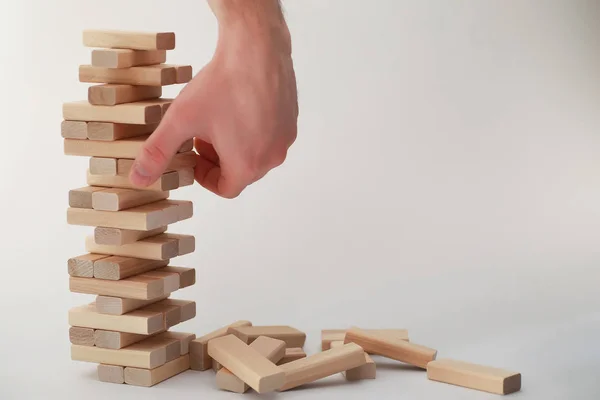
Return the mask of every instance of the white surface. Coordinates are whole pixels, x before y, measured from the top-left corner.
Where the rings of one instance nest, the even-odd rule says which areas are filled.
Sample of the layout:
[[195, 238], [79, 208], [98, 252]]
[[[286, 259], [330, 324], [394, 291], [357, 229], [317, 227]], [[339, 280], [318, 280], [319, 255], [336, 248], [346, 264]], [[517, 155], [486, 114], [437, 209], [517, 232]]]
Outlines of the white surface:
[[[600, 395], [600, 316], [599, 312], [600, 165], [600, 14], [598, 1], [361, 1], [287, 0], [286, 7], [292, 34], [300, 97], [299, 137], [284, 165], [232, 202], [214, 197], [197, 186], [176, 191], [173, 197], [195, 201], [195, 217], [171, 229], [196, 235], [197, 251], [176, 263], [198, 268], [198, 284], [175, 296], [198, 301], [198, 318], [177, 327], [200, 335], [236, 319], [250, 319], [256, 324], [289, 324], [308, 332], [308, 351], [318, 350], [320, 329], [349, 326], [409, 328], [412, 341], [437, 348], [441, 357], [453, 357], [523, 372], [523, 391], [510, 397], [521, 399], [597, 399]], [[91, 229], [66, 225], [67, 190], [84, 185], [86, 159], [63, 156], [59, 130], [62, 102], [85, 98], [86, 85], [77, 82], [77, 66], [89, 61], [89, 50], [81, 47], [80, 30], [90, 27], [176, 31], [178, 48], [168, 56], [171, 63], [191, 63], [197, 71], [211, 56], [216, 38], [216, 24], [204, 1], [28, 1], [0, 4], [0, 31], [3, 41], [0, 69], [3, 144], [1, 150], [3, 227], [0, 350], [0, 399], [42, 399], [52, 394], [67, 399], [165, 399], [236, 398], [215, 389], [212, 372], [188, 372], [150, 389], [102, 384], [94, 380], [95, 365], [70, 361], [66, 310], [93, 298], [69, 293], [65, 260], [84, 251], [84, 237]], [[496, 396], [427, 381], [423, 372], [408, 370], [388, 361], [379, 365], [378, 380], [347, 384], [339, 375], [310, 387], [264, 398], [367, 399], [490, 399]]]

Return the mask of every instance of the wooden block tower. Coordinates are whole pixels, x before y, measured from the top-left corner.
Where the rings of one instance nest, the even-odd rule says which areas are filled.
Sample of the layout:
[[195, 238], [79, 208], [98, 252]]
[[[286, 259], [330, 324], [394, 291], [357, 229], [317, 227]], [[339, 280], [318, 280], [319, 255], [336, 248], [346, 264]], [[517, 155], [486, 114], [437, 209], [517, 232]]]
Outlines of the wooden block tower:
[[175, 34], [171, 32], [134, 32], [89, 30], [83, 32], [83, 45], [92, 48], [90, 64], [79, 67], [79, 81], [89, 83], [87, 100], [63, 104], [62, 134], [65, 155], [89, 157], [89, 169], [85, 172], [86, 186], [70, 190], [67, 224], [94, 227], [94, 231], [84, 240], [86, 253], [67, 260], [70, 292], [96, 295], [94, 300], [69, 310], [71, 353], [72, 360], [98, 363], [98, 377], [101, 381], [146, 386], [152, 386], [190, 368], [189, 345], [195, 334], [170, 331], [175, 325], [196, 317], [196, 302], [171, 298], [172, 293], [195, 284], [195, 269], [171, 264], [171, 260], [196, 250], [194, 236], [170, 232], [169, 225], [193, 217], [192, 202], [170, 199], [170, 191], [193, 184], [196, 158], [191, 141], [184, 144], [165, 172], [155, 184], [141, 190], [130, 183], [128, 176], [134, 160], [146, 139], [158, 125], [173, 100], [162, 98], [162, 86], [187, 83], [192, 77], [192, 66], [165, 64], [167, 51], [175, 48]]

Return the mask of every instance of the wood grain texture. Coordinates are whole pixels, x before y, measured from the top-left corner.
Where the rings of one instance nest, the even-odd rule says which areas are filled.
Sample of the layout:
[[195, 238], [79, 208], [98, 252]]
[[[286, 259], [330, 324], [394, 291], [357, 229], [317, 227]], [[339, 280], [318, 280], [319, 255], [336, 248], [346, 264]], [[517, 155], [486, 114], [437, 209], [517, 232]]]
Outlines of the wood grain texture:
[[68, 272], [69, 276], [90, 278], [94, 276], [94, 263], [99, 260], [105, 259], [107, 256], [103, 254], [86, 254], [74, 257], [73, 257], [68, 260]]
[[196, 272], [194, 268], [183, 267], [171, 266], [167, 266], [161, 269], [161, 270], [165, 272], [169, 272], [178, 273], [180, 277], [180, 289], [182, 289], [194, 285], [196, 282]]
[[192, 79], [193, 75], [193, 69], [191, 65], [182, 65], [166, 64], [162, 64], [166, 66], [175, 68], [176, 72], [176, 83], [179, 84], [187, 83], [188, 82]]
[[63, 138], [74, 139], [81, 139], [79, 140], [87, 139], [87, 123], [83, 121], [65, 121], [67, 120], [61, 122], [61, 135]]
[[96, 227], [94, 230], [94, 239], [96, 243], [106, 245], [113, 245], [118, 246], [135, 242], [145, 238], [163, 233], [168, 229], [167, 225], [153, 230], [147, 231], [141, 231], [104, 227]]
[[302, 348], [286, 348], [285, 353], [283, 357], [277, 364], [280, 365], [285, 364], [308, 356]]
[[180, 179], [177, 171], [167, 172], [163, 174], [152, 184], [143, 188], [135, 185], [130, 181], [129, 177], [117, 175], [116, 176], [106, 175], [94, 175], [88, 169], [87, 174], [87, 184], [90, 186], [112, 188], [122, 188], [149, 191], [158, 191], [162, 192], [167, 191], [174, 190], [180, 187]]
[[154, 276], [147, 276], [151, 273], [145, 273], [147, 274], [134, 276], [120, 280], [108, 280], [93, 278], [89, 278], [69, 277], [69, 284], [70, 291], [76, 293], [91, 294], [126, 298], [142, 300], [151, 300], [160, 298], [170, 293], [165, 286], [167, 285], [166, 279]]
[[242, 326], [240, 327], [235, 327], [229, 328], [228, 333], [233, 334], [239, 338], [245, 343], [250, 344], [257, 338], [260, 336], [264, 336], [276, 339], [282, 340], [286, 343], [286, 347], [303, 347], [306, 340], [306, 334], [290, 326]]
[[151, 387], [183, 372], [189, 369], [190, 365], [190, 358], [188, 354], [180, 356], [176, 359], [166, 363], [163, 365], [154, 369], [145, 369], [129, 367], [125, 368], [125, 381], [128, 385], [147, 387]]
[[97, 175], [104, 175], [117, 176], [117, 159], [112, 158], [100, 157], [91, 157], [89, 161], [89, 166], [88, 170], [90, 174]]
[[[194, 151], [188, 151], [186, 152], [178, 153], [172, 158], [169, 164], [166, 169], [166, 172], [175, 171], [183, 169], [195, 168], [197, 162], [198, 156]], [[129, 176], [134, 159], [127, 159], [123, 158], [117, 160], [117, 174], [124, 176]]]
[[[131, 103], [121, 104], [113, 106], [98, 105], [94, 105], [86, 101], [77, 101], [64, 103], [62, 108], [63, 114], [63, 119], [77, 121], [100, 122], [108, 122], [134, 124], [144, 124], [158, 123], [162, 117], [162, 109], [160, 105]], [[129, 158], [126, 156], [115, 156], [118, 157]], [[68, 141], [74, 139], [64, 139]]]
[[158, 123], [143, 124], [129, 124], [106, 122], [87, 122], [87, 137], [89, 140], [100, 141], [112, 141], [144, 136], [146, 137], [154, 131], [158, 125]]
[[178, 332], [170, 331], [166, 331], [158, 335], [174, 339], [177, 339], [180, 343], [180, 355], [184, 355], [189, 353], [189, 348], [191, 341], [195, 339], [196, 335], [192, 333]]
[[132, 85], [122, 84], [102, 84], [98, 85], [93, 85], [88, 88], [88, 103], [95, 105], [100, 105], [113, 106], [119, 104], [129, 103], [144, 100], [160, 98], [162, 94], [162, 86], [156, 86]]
[[96, 67], [92, 65], [79, 65], [79, 81], [86, 83], [96, 83], [119, 84], [142, 86], [156, 86], [158, 87], [175, 84], [177, 80], [176, 68], [166, 66], [162, 65], [131, 67], [132, 68], [116, 69], [112, 68]]
[[162, 296], [156, 299], [150, 300], [141, 300], [107, 296], [98, 295], [95, 300], [96, 310], [99, 313], [113, 315], [122, 315], [160, 301], [166, 299], [168, 296]]
[[145, 259], [123, 256], [107, 256], [94, 263], [94, 272], [93, 276], [96, 278], [108, 280], [119, 280], [164, 267], [168, 265], [169, 260], [157, 260]]
[[69, 335], [70, 343], [73, 344], [85, 346], [94, 346], [95, 343], [94, 338], [94, 329], [90, 328], [71, 326], [69, 330]]
[[[321, 351], [328, 350], [332, 341], [344, 341], [345, 334], [348, 329], [325, 329], [321, 331]], [[404, 329], [395, 329], [365, 329], [366, 332], [376, 333], [388, 336], [392, 338], [401, 339], [399, 340], [409, 341], [408, 330]]]
[[123, 384], [124, 382], [124, 367], [120, 366], [104, 364], [99, 364], [97, 367], [97, 373], [99, 381], [108, 383]]
[[92, 193], [92, 208], [96, 210], [107, 211], [120, 211], [166, 199], [170, 196], [169, 191], [142, 190], [114, 187]]
[[139, 50], [174, 50], [176, 42], [176, 37], [174, 32], [155, 32], [108, 30], [95, 30], [89, 29], [83, 31], [83, 45], [87, 47], [106, 48], [115, 48]]
[[166, 50], [144, 50], [118, 49], [94, 49], [91, 53], [91, 64], [96, 67], [115, 68], [127, 68], [137, 66], [151, 65], [165, 63], [167, 57]]
[[86, 305], [75, 307], [69, 310], [68, 323], [72, 326], [87, 328], [140, 334], [147, 335], [159, 332], [166, 329], [163, 319], [163, 314], [159, 312], [146, 310], [137, 310], [127, 314], [118, 316], [105, 314], [101, 314], [96, 311], [95, 304], [91, 303]]
[[[342, 371], [342, 375], [349, 381], [353, 381], [367, 379], [376, 379], [376, 365], [373, 359], [366, 353], [364, 353], [365, 359], [365, 364], [348, 370], [346, 371]], [[344, 341], [331, 341], [331, 348], [339, 347], [344, 346]]]
[[450, 359], [440, 359], [429, 362], [427, 366], [427, 376], [431, 380], [491, 393], [504, 395], [516, 392], [520, 390], [522, 381], [521, 373], [467, 362]]
[[[113, 141], [78, 140], [72, 139], [63, 139], [64, 143], [64, 151], [66, 155], [90, 157], [123, 158], [128, 158], [135, 159], [143, 147], [148, 135]], [[189, 141], [186, 141], [178, 151], [182, 153], [189, 152]]]
[[148, 338], [148, 335], [114, 331], [102, 330], [98, 329], [94, 331], [94, 345], [98, 347], [112, 349], [120, 349]]
[[83, 187], [74, 189], [70, 189], [68, 198], [69, 202], [69, 206], [75, 208], [83, 208], [90, 209], [93, 207], [92, 196], [94, 192], [105, 190], [107, 188], [99, 187], [87, 186]]
[[204, 371], [210, 369], [212, 366], [212, 358], [208, 355], [207, 346], [210, 340], [227, 335], [227, 332], [230, 327], [249, 326], [253, 324], [250, 321], [240, 320], [209, 333], [192, 341], [190, 345], [191, 369], [199, 371]]
[[94, 240], [94, 236], [90, 236], [86, 237], [86, 250], [91, 253], [111, 255], [136, 258], [144, 258], [150, 260], [168, 260], [178, 256], [178, 240], [166, 237], [163, 233], [161, 235], [145, 238], [133, 243], [120, 246], [113, 246], [96, 244]]

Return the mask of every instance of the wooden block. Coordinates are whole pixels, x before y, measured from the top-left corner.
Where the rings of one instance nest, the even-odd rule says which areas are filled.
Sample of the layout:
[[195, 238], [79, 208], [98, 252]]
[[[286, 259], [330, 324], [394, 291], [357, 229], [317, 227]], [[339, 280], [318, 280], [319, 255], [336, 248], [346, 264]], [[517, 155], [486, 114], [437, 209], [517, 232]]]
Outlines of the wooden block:
[[253, 324], [250, 321], [240, 320], [212, 332], [194, 340], [190, 344], [190, 361], [192, 370], [203, 371], [210, 369], [212, 366], [212, 360], [208, 354], [207, 347], [210, 340], [227, 335], [227, 331], [230, 327], [249, 326]]
[[353, 343], [349, 343], [342, 346], [325, 351], [294, 361], [279, 366], [285, 374], [285, 383], [278, 391], [284, 391], [348, 370], [361, 366], [366, 362], [364, 350], [358, 345]]
[[355, 343], [362, 347], [366, 352], [379, 355], [417, 366], [424, 369], [426, 368], [428, 362], [435, 360], [437, 354], [436, 350], [423, 346], [397, 339], [378, 333], [373, 333], [354, 327], [346, 332], [344, 343]]
[[95, 105], [100, 105], [113, 106], [119, 104], [130, 103], [144, 100], [160, 98], [162, 94], [162, 86], [156, 86], [130, 85], [124, 84], [103, 84], [99, 85], [93, 85], [88, 88], [88, 103]]
[[170, 195], [168, 191], [139, 190], [133, 189], [120, 188], [107, 188], [104, 190], [96, 192], [92, 195], [92, 206], [94, 210], [113, 211], [119, 211], [147, 204], [161, 200], [167, 199]]
[[96, 303], [96, 311], [99, 313], [113, 315], [122, 315], [162, 300], [166, 298], [166, 296], [159, 297], [158, 299], [148, 300], [141, 300], [124, 298], [105, 296], [96, 296], [95, 305]]
[[119, 280], [167, 266], [170, 260], [154, 260], [137, 258], [120, 256], [108, 256], [94, 263], [94, 277], [96, 278], [108, 280]]
[[[144, 100], [139, 102], [140, 104], [153, 105], [157, 105], [161, 106], [162, 114], [163, 117], [174, 100], [173, 98], [157, 98], [159, 99]], [[185, 150], [188, 151], [190, 150]]]
[[290, 326], [243, 326], [241, 327], [233, 327], [228, 330], [228, 333], [233, 334], [239, 338], [245, 343], [250, 344], [259, 336], [264, 336], [285, 341], [286, 343], [286, 347], [303, 347], [306, 339], [306, 334]]
[[196, 316], [196, 302], [187, 300], [173, 299], [168, 298], [156, 304], [161, 304], [167, 307], [176, 307], [179, 309], [178, 314], [179, 314], [177, 323], [188, 321]]
[[179, 180], [178, 182], [178, 186], [181, 187], [189, 186], [194, 184], [195, 180], [195, 172], [193, 168], [185, 168], [187, 169], [182, 169], [177, 171]]
[[79, 293], [101, 295], [143, 300], [153, 300], [165, 296], [172, 292], [166, 291], [166, 279], [153, 276], [146, 276], [152, 272], [143, 275], [138, 275], [116, 281], [93, 278], [88, 278], [70, 277], [69, 282], [70, 292]]
[[163, 316], [160, 312], [144, 310], [139, 310], [133, 311], [125, 315], [115, 316], [116, 315], [101, 314], [96, 311], [95, 304], [91, 303], [86, 305], [75, 307], [69, 310], [69, 325], [79, 327], [142, 334], [146, 335], [159, 332], [166, 329], [163, 322]]
[[178, 234], [170, 233], [166, 233], [159, 236], [164, 237], [169, 239], [176, 240], [178, 244], [178, 255], [180, 256], [192, 253], [195, 251], [195, 237], [191, 235]]
[[[177, 171], [185, 169], [193, 169], [196, 165], [197, 160], [199, 156], [193, 151], [186, 151], [188, 152], [177, 153], [172, 159], [170, 163], [167, 167], [166, 172]], [[124, 176], [129, 176], [134, 160], [132, 159], [123, 159], [117, 159], [117, 174]]]
[[192, 333], [175, 332], [171, 331], [160, 333], [159, 336], [167, 337], [173, 339], [177, 339], [180, 343], [180, 355], [182, 356], [189, 353], [189, 348], [191, 341], [195, 339], [196, 335]]
[[139, 231], [115, 228], [103, 227], [96, 227], [94, 231], [94, 239], [96, 243], [106, 245], [115, 245], [117, 246], [132, 243], [142, 239], [164, 233], [167, 229], [167, 225], [153, 230], [147, 231]]
[[69, 191], [69, 206], [75, 208], [81, 208], [92, 209], [92, 193], [100, 191], [107, 189], [102, 187], [97, 187], [87, 186], [82, 188], [73, 189]]
[[[105, 175], [94, 175], [88, 169], [87, 176], [87, 185], [110, 188], [116, 188], [135, 189], [142, 190], [142, 188], [133, 184], [128, 177], [116, 175], [117, 176]], [[152, 184], [143, 188], [144, 191], [160, 191], [162, 192], [172, 190], [179, 188], [180, 179], [177, 171], [167, 172], [162, 175]]]
[[144, 124], [129, 124], [106, 122], [87, 122], [87, 138], [96, 141], [113, 141], [149, 135], [157, 128], [158, 123]]
[[94, 262], [108, 257], [103, 254], [86, 254], [78, 256], [68, 259], [68, 272], [70, 276], [79, 277], [84, 277], [89, 278], [93, 277], [94, 271]]
[[[344, 341], [344, 337], [346, 334], [347, 329], [323, 329], [321, 332], [321, 350], [330, 350], [330, 343], [334, 341]], [[384, 335], [389, 335], [389, 337], [399, 339], [408, 342], [408, 330], [404, 329], [365, 329], [365, 331], [373, 333], [378, 333]]]
[[[250, 346], [254, 349], [261, 355], [276, 365], [281, 360], [285, 353], [286, 345], [283, 341], [262, 336], [253, 341]], [[229, 370], [226, 368], [220, 368], [216, 375], [216, 384], [220, 389], [238, 393], [245, 393], [250, 387], [246, 384]], [[213, 360], [213, 365], [216, 364]]]
[[70, 343], [78, 345], [87, 346], [94, 346], [94, 329], [81, 327], [72, 326], [69, 330], [69, 335]]
[[94, 339], [94, 345], [98, 347], [112, 349], [120, 349], [148, 338], [148, 335], [114, 331], [100, 330], [95, 330], [93, 337]]
[[67, 120], [61, 122], [61, 137], [69, 139], [87, 139], [87, 126], [86, 122], [82, 121], [65, 121]]
[[284, 356], [277, 364], [280, 365], [297, 360], [303, 358], [307, 356], [305, 352], [302, 348], [286, 348]]
[[89, 173], [93, 175], [104, 175], [117, 176], [117, 159], [112, 158], [100, 157], [91, 157], [89, 163]]
[[251, 347], [234, 335], [227, 335], [208, 341], [208, 353], [210, 357], [217, 361], [260, 394], [270, 392], [278, 389], [283, 385], [285, 377], [284, 373], [280, 368], [260, 354], [257, 350]]
[[97, 372], [99, 381], [108, 383], [123, 384], [124, 382], [124, 367], [120, 366], [104, 364], [99, 364], [97, 367]]
[[521, 388], [521, 374], [517, 372], [460, 361], [449, 359], [440, 359], [429, 362], [427, 366], [427, 376], [431, 380], [496, 394], [504, 395], [519, 391]]
[[173, 50], [175, 47], [175, 34], [172, 32], [141, 32], [110, 30], [85, 30], [83, 33], [83, 45], [87, 47], [108, 48], [115, 48], [139, 50]]
[[146, 387], [150, 387], [188, 370], [190, 366], [190, 357], [186, 354], [161, 366], [154, 369], [142, 369], [129, 367], [125, 368], [125, 382], [130, 385]]
[[[366, 353], [364, 354], [366, 363], [358, 367], [356, 367], [346, 371], [342, 371], [342, 373], [348, 381], [351, 381], [367, 379], [376, 379], [376, 365], [372, 358]], [[339, 347], [344, 346], [344, 341], [331, 341], [331, 348]]]
[[[159, 105], [131, 103], [117, 105], [113, 106], [95, 105], [91, 104], [87, 101], [77, 101], [64, 103], [62, 108], [63, 112], [63, 119], [68, 120], [81, 121], [108, 122], [132, 124], [144, 124], [158, 123], [162, 117], [162, 109]], [[120, 155], [114, 157], [120, 157], [127, 158], [129, 157]], [[69, 141], [74, 139], [63, 139]]]
[[162, 64], [163, 66], [168, 67], [173, 67], [176, 71], [176, 83], [181, 84], [189, 82], [193, 76], [193, 70], [191, 65], [182, 65], [166, 64]]
[[159, 64], [166, 62], [166, 50], [143, 50], [121, 49], [94, 49], [91, 53], [91, 64], [96, 67], [115, 68], [127, 68], [135, 66], [139, 66]]
[[163, 284], [163, 290], [165, 295], [172, 293], [178, 290], [180, 286], [180, 278], [179, 274], [162, 271], [163, 270], [159, 269], [143, 273], [127, 279], [136, 278], [136, 277], [154, 279], [158, 279], [162, 280]]
[[[148, 136], [140, 136], [128, 139], [124, 139], [115, 141], [101, 141], [87, 140], [63, 139], [65, 154], [69, 155], [89, 157], [124, 158], [131, 158], [135, 159], [138, 154], [141, 150]], [[177, 152], [184, 153], [191, 151], [189, 139], [181, 147]]]
[[143, 66], [120, 69], [97, 67], [90, 65], [80, 65], [79, 70], [79, 81], [86, 83], [98, 83], [119, 84], [141, 86], [156, 86], [158, 87], [175, 84], [177, 75], [174, 67], [166, 67], [162, 64], [155, 66]]
[[125, 257], [140, 258], [144, 257], [149, 260], [168, 260], [178, 256], [178, 243], [177, 239], [172, 239], [160, 235], [143, 239], [133, 243], [120, 246], [99, 245], [95, 243], [93, 235], [86, 238], [86, 250], [91, 253], [121, 256]]

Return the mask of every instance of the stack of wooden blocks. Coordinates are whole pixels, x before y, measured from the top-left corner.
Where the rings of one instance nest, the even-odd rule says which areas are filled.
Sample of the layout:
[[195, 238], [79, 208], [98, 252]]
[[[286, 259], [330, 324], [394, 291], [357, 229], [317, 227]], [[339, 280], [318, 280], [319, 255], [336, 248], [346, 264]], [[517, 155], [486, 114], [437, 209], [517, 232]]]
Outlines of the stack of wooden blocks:
[[170, 191], [193, 184], [196, 158], [191, 141], [184, 144], [163, 175], [151, 186], [141, 189], [131, 185], [128, 175], [143, 143], [159, 124], [173, 100], [162, 98], [162, 86], [187, 83], [192, 77], [191, 65], [165, 65], [167, 51], [175, 48], [175, 34], [170, 32], [150, 33], [89, 30], [83, 33], [83, 46], [95, 48], [91, 53], [91, 64], [79, 66], [79, 81], [89, 83], [87, 100], [63, 104], [62, 134], [65, 155], [89, 157], [89, 167], [86, 174], [87, 186], [69, 191], [68, 224], [96, 228], [85, 240], [85, 253], [67, 260], [71, 292], [96, 295], [94, 302], [69, 310], [71, 359], [98, 364], [98, 376], [101, 381], [144, 386], [151, 386], [189, 368], [189, 343], [196, 335], [169, 330], [176, 325], [196, 317], [196, 302], [173, 299], [171, 294], [195, 283], [195, 269], [169, 265], [172, 258], [192, 253], [195, 249], [194, 236], [167, 232], [168, 225], [193, 217], [192, 202], [170, 199]]

